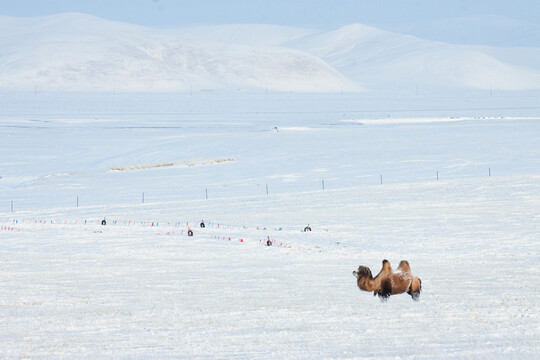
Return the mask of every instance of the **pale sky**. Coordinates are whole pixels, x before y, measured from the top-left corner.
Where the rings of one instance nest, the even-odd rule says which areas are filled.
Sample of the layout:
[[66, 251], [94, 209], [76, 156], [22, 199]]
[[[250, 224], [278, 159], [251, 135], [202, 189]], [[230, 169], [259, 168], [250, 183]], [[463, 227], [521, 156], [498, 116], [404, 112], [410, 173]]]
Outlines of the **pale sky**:
[[108, 19], [156, 27], [171, 27], [180, 25], [203, 24], [230, 24], [234, 23], [271, 24], [324, 29], [333, 28], [352, 23], [360, 23], [377, 26], [396, 23], [429, 21], [440, 18], [459, 17], [477, 15], [500, 15], [537, 24], [540, 24], [540, 0], [0, 0], [0, 14], [20, 17], [47, 15], [65, 12], [81, 12]]

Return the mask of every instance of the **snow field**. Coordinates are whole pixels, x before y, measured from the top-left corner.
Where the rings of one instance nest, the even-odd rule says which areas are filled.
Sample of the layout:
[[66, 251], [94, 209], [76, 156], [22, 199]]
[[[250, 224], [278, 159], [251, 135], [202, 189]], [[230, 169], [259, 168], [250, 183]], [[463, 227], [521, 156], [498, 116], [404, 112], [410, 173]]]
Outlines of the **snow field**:
[[[0, 358], [276, 359], [463, 358], [534, 359], [540, 351], [539, 303], [540, 244], [537, 237], [540, 224], [539, 128], [534, 97], [407, 99], [386, 99], [279, 95], [253, 97], [251, 102], [237, 97], [172, 97], [119, 96], [108, 102], [102, 97], [74, 98], [47, 94], [30, 99], [7, 97], [2, 99], [0, 171]], [[392, 296], [386, 303], [358, 289], [352, 271], [365, 264], [376, 274], [385, 258], [396, 268], [401, 259], [409, 260], [413, 273], [422, 279], [423, 291], [417, 303], [407, 295]], [[109, 171], [114, 166], [235, 158], [234, 162], [152, 168], [129, 171]], [[360, 109], [365, 107], [368, 121], [373, 113], [393, 113], [394, 122], [363, 121]], [[436, 120], [468, 115], [467, 121], [415, 121], [428, 115]], [[406, 103], [420, 111], [399, 119]], [[260, 244], [269, 236], [276, 243], [271, 248]], [[196, 234], [186, 237], [187, 223]], [[202, 218], [208, 228], [197, 228]], [[314, 231], [301, 232], [308, 223]], [[106, 216], [108, 225], [98, 225]]]
[[[537, 236], [540, 178], [531, 176], [521, 184], [514, 177], [435, 184], [388, 185], [384, 190], [376, 186], [362, 188], [366, 202], [351, 204], [349, 197], [350, 189], [297, 195], [277, 195], [271, 198], [273, 219], [285, 225], [281, 229], [257, 230], [259, 215], [269, 206], [266, 198], [248, 202], [241, 198], [190, 202], [191, 212], [204, 211], [228, 220], [244, 219], [246, 224], [197, 229], [193, 220], [194, 238], [177, 234], [184, 225], [116, 225], [110, 217], [108, 226], [80, 222], [76, 224], [37, 224], [30, 219], [16, 221], [21, 231], [4, 233], [2, 270], [5, 280], [2, 287], [4, 357], [43, 357], [228, 358], [329, 358], [456, 357], [534, 358], [538, 350], [538, 245]], [[378, 271], [382, 258], [388, 258], [395, 267], [402, 258], [408, 259], [414, 272], [424, 281], [420, 302], [413, 302], [408, 295], [394, 296], [385, 303], [357, 289], [352, 272], [360, 263]], [[336, 202], [325, 208], [311, 209], [313, 217], [328, 215], [328, 230], [315, 228], [310, 234], [293, 228], [285, 209], [296, 212], [331, 198]], [[171, 213], [188, 214], [180, 202], [121, 209], [134, 217]], [[259, 240], [267, 234], [278, 242], [288, 241], [292, 248], [261, 246]], [[57, 219], [73, 217], [72, 211], [52, 215]], [[89, 215], [99, 213], [104, 209], [83, 209]], [[222, 206], [229, 206], [229, 216], [219, 213]], [[213, 237], [232, 237], [232, 241]]]

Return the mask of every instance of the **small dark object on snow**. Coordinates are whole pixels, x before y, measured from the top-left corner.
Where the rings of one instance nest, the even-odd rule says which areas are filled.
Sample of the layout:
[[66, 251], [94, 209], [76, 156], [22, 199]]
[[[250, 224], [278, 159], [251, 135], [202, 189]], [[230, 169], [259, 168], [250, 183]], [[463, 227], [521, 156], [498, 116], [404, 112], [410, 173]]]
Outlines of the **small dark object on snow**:
[[266, 243], [267, 246], [272, 246], [272, 242], [269, 237], [269, 235]]
[[304, 228], [304, 232], [311, 231], [311, 229], [309, 225], [309, 224]]
[[204, 221], [201, 221], [200, 226], [200, 228], [205, 228], [205, 224]]
[[193, 232], [190, 228], [188, 231], [188, 236], [193, 236]]
[[101, 222], [101, 225], [106, 225], [106, 221], [104, 218]]

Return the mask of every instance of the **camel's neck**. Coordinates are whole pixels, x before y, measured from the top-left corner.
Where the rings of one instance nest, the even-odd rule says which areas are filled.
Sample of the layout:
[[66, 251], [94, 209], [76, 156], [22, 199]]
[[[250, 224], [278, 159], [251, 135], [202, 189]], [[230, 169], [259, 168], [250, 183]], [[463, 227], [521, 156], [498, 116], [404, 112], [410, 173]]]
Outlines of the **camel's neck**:
[[380, 273], [375, 276], [375, 278], [371, 277], [370, 282], [371, 285], [373, 289], [380, 289], [382, 280], [387, 276], [384, 275], [386, 275], [382, 270]]
[[369, 291], [373, 291], [379, 288], [380, 288], [380, 279], [376, 280], [378, 279], [374, 278], [371, 276], [368, 280], [367, 278], [369, 289], [370, 287]]
[[366, 291], [373, 291], [378, 288], [377, 285], [378, 283], [380, 284], [380, 281], [377, 283], [376, 281], [370, 273], [369, 275], [362, 278], [358, 280], [358, 284], [360, 288]]

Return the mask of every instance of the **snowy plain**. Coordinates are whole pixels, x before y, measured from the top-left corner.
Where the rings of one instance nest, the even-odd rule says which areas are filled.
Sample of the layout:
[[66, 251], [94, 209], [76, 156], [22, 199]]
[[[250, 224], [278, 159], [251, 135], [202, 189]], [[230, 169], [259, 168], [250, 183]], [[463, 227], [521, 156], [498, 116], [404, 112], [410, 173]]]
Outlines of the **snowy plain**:
[[[471, 91], [455, 94], [396, 96], [372, 93], [314, 95], [266, 92], [136, 94], [2, 93], [0, 172], [0, 358], [271, 359], [465, 358], [534, 359], [540, 352], [540, 243], [537, 232], [540, 227], [540, 93]], [[352, 271], [362, 264], [377, 272], [384, 258], [396, 267], [401, 259], [409, 260], [413, 273], [422, 279], [423, 291], [417, 303], [406, 295], [392, 296], [386, 303], [358, 289]], [[276, 242], [269, 248], [261, 243], [269, 237]], [[186, 236], [188, 226], [195, 231], [193, 237]], [[301, 232], [308, 223], [314, 231]], [[207, 228], [197, 226], [203, 218]]]

